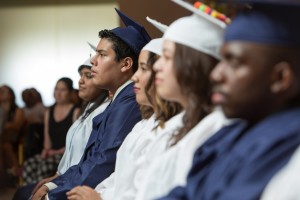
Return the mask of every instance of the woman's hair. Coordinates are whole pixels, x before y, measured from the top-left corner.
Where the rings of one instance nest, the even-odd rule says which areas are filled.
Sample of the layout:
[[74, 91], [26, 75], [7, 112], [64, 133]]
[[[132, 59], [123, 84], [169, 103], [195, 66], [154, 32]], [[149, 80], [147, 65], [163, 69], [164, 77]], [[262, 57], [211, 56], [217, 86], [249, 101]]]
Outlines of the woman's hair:
[[180, 140], [200, 121], [212, 110], [212, 104], [210, 100], [211, 92], [211, 85], [209, 79], [209, 75], [212, 70], [218, 62], [218, 60], [204, 53], [195, 50], [189, 47], [176, 43], [175, 49], [174, 60], [174, 69], [177, 81], [179, 83], [182, 94], [186, 96], [187, 100], [187, 105], [183, 119], [183, 126], [176, 135], [172, 139], [172, 145], [174, 145]]
[[[102, 89], [101, 88], [101, 92], [100, 94], [94, 102], [94, 104], [84, 112], [80, 113], [83, 114], [81, 118], [81, 121], [83, 121], [97, 108], [108, 98], [109, 94], [108, 90]], [[85, 102], [83, 106], [84, 109], [80, 109], [82, 110], [86, 110], [85, 109], [89, 103], [90, 102]]]
[[153, 69], [153, 66], [156, 61], [159, 57], [160, 56], [154, 53], [150, 52], [149, 51], [148, 65], [151, 66], [151, 75], [148, 82], [145, 87], [146, 95], [150, 103], [152, 104], [154, 113], [156, 117], [156, 121], [158, 121], [158, 125], [156, 128], [159, 126], [164, 128], [164, 123], [167, 121], [172, 117], [177, 114], [182, 110], [182, 107], [178, 103], [167, 101], [163, 99], [157, 94], [156, 89], [154, 82], [155, 77], [155, 73]]
[[16, 103], [16, 99], [15, 94], [13, 90], [10, 86], [6, 85], [0, 86], [3, 88], [7, 88], [7, 89], [11, 97], [10, 102], [10, 107], [8, 112], [7, 119], [5, 120], [9, 121], [12, 121], [14, 117], [16, 111], [18, 107]]
[[63, 82], [65, 84], [69, 91], [73, 91], [74, 87], [73, 89], [73, 83], [72, 79], [71, 79], [67, 77], [63, 77], [61, 78], [56, 82], [58, 83], [59, 82]]

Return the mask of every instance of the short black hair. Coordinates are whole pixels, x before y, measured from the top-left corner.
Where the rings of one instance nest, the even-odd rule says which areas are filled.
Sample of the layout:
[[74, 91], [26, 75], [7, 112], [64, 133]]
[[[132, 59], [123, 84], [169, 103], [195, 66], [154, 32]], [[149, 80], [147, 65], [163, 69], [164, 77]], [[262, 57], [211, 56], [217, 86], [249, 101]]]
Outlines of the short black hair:
[[100, 38], [104, 38], [112, 42], [112, 47], [116, 54], [116, 56], [115, 60], [118, 62], [127, 57], [131, 57], [133, 61], [133, 64], [132, 69], [134, 74], [137, 70], [138, 66], [138, 55], [135, 54], [133, 50], [129, 47], [130, 46], [123, 41], [123, 40], [118, 37], [110, 30], [104, 29], [99, 32], [99, 36]]

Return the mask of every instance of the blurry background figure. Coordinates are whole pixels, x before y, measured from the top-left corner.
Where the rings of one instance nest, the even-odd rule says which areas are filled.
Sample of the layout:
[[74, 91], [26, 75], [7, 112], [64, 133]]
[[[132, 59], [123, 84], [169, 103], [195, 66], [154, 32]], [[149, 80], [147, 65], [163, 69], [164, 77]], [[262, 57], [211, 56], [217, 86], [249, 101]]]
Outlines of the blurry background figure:
[[23, 178], [25, 184], [36, 182], [40, 180], [45, 177], [51, 176], [55, 174], [60, 160], [63, 154], [65, 149], [65, 145], [66, 135], [68, 130], [73, 123], [77, 118], [79, 114], [79, 108], [72, 102], [73, 82], [69, 77], [63, 77], [57, 81], [54, 92], [54, 96], [56, 101], [52, 106], [47, 109], [45, 113], [44, 124], [44, 144], [42, 152], [28, 159], [24, 162], [23, 171]]
[[31, 193], [34, 194], [36, 190], [40, 188], [44, 184], [49, 182], [60, 175], [65, 173], [65, 171], [71, 167], [79, 162], [82, 156], [84, 151], [90, 135], [92, 131], [93, 123], [93, 118], [103, 112], [106, 108], [110, 102], [109, 93], [107, 90], [100, 89], [93, 83], [91, 73], [91, 67], [90, 58], [88, 58], [83, 64], [79, 66], [78, 71], [80, 78], [78, 82], [79, 93], [78, 94], [83, 100], [83, 105], [82, 107], [83, 111], [80, 116], [72, 125], [69, 129], [66, 138], [65, 152], [59, 164], [57, 169], [57, 173], [53, 176], [49, 177], [44, 177], [44, 179], [40, 181], [36, 184], [28, 184], [25, 186], [18, 188], [13, 198], [14, 200], [19, 199], [29, 199], [26, 195]]
[[[1, 135], [3, 130], [4, 116], [4, 111], [2, 107], [0, 105], [0, 137]], [[1, 95], [3, 94], [0, 92], [0, 99], [2, 99]], [[1, 161], [0, 163], [2, 163]]]
[[23, 140], [23, 153], [24, 159], [28, 159], [28, 158], [33, 156], [38, 153], [40, 153], [43, 148], [43, 140], [44, 120], [44, 116], [46, 109], [46, 108], [43, 103], [40, 93], [34, 88], [29, 88], [22, 91], [22, 98], [25, 104], [25, 107], [23, 108], [25, 116], [26, 122], [25, 127], [25, 131]]
[[0, 156], [2, 160], [0, 164], [1, 165], [0, 169], [2, 169], [3, 179], [1, 179], [1, 183], [11, 186], [15, 185], [18, 179], [17, 178], [21, 172], [16, 153], [21, 133], [24, 123], [25, 119], [24, 117], [24, 113], [22, 109], [18, 107], [15, 101], [15, 96], [14, 91], [10, 87], [6, 85], [2, 85], [0, 88], [0, 106], [2, 110], [3, 114], [1, 121], [3, 121], [3, 128], [2, 133], [0, 137]]

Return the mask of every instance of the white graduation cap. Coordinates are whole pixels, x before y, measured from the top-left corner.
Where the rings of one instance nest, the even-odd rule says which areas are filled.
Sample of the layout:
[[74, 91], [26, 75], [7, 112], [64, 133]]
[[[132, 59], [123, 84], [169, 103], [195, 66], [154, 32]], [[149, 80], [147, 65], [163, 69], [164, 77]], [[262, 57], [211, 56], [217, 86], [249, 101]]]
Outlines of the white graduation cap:
[[[91, 59], [90, 57], [88, 58], [84, 61], [84, 63], [79, 66], [78, 71], [79, 71], [83, 70], [81, 69], [85, 67], [91, 68], [92, 66], [91, 61], [90, 63]], [[90, 47], [93, 51], [96, 51], [96, 46], [95, 46], [89, 42], [87, 42]]]
[[146, 50], [154, 53], [161, 56], [162, 55], [162, 51], [163, 39], [161, 38], [155, 38], [157, 39], [153, 39], [148, 43], [144, 46], [142, 50]]
[[223, 42], [224, 32], [225, 27], [226, 29], [226, 23], [202, 11], [197, 9], [190, 4], [181, 0], [172, 0], [172, 1], [194, 13], [190, 16], [182, 17], [173, 22], [166, 31], [163, 36], [164, 39], [167, 39], [186, 46], [190, 47], [194, 49], [212, 56], [220, 60], [219, 50]]
[[96, 46], [95, 46], [89, 42], [87, 42], [88, 44], [91, 48], [92, 49], [96, 52]]
[[149, 18], [147, 15], [146, 20], [149, 22], [159, 30], [163, 33], [168, 29], [168, 26], [164, 24], [162, 24], [162, 23], [150, 18], [150, 16]]

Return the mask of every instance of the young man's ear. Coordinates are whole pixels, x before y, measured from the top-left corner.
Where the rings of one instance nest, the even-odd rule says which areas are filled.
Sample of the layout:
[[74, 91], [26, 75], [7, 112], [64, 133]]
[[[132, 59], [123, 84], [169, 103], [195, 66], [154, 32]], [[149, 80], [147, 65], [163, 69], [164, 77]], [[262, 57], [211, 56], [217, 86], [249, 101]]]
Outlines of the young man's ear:
[[121, 69], [121, 72], [125, 72], [129, 70], [132, 70], [133, 61], [131, 57], [128, 57], [124, 58], [122, 62], [123, 62], [123, 65]]
[[274, 69], [274, 77], [275, 81], [273, 83], [271, 87], [272, 92], [275, 93], [279, 93], [283, 92], [289, 88], [291, 87], [294, 77], [293, 72], [289, 63], [285, 62], [281, 62], [277, 64]]

